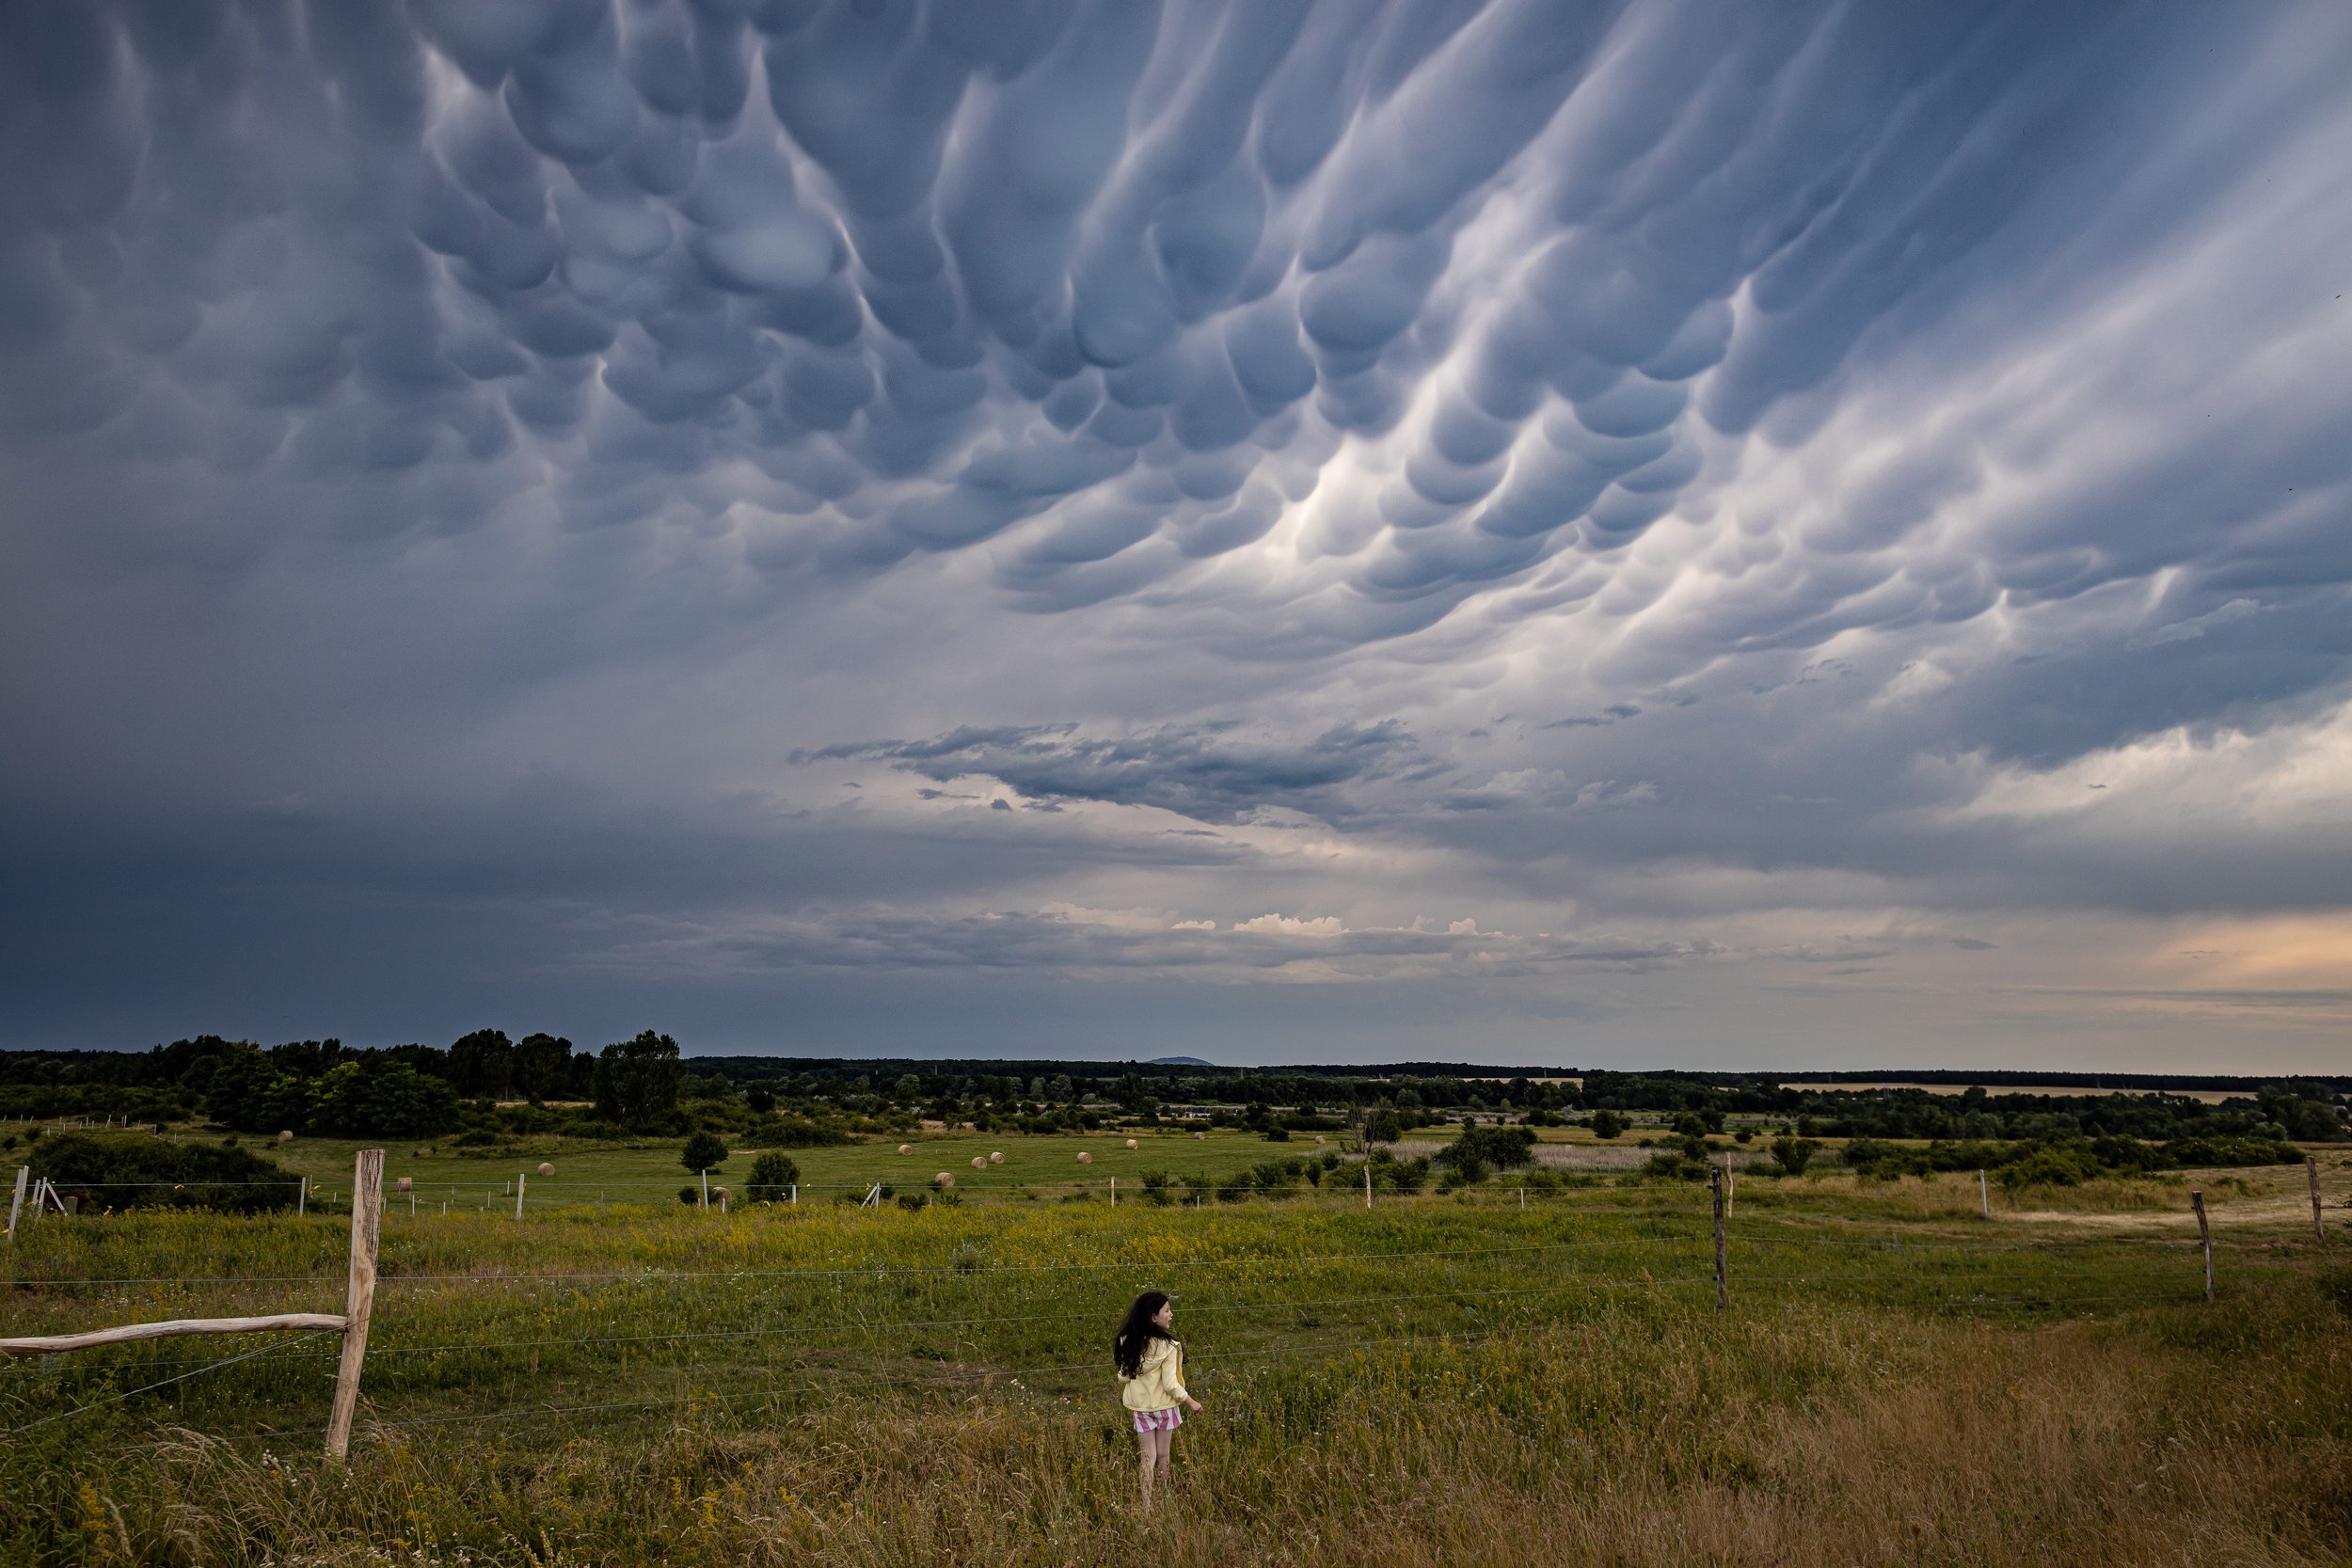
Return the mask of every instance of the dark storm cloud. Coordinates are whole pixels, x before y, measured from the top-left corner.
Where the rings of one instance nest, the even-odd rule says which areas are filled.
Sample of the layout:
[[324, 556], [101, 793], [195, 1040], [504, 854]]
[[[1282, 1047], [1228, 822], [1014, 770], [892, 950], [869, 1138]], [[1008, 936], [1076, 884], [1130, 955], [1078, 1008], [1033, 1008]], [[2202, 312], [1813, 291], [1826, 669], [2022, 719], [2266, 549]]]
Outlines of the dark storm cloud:
[[[2340, 907], [2352, 852], [2307, 781], [2338, 774], [2352, 614], [2352, 320], [2344, 307], [2352, 21], [2323, 3], [1840, 6], [1700, 0], [30, 0], [0, 9], [0, 714], [13, 745], [0, 785], [18, 927], [70, 884], [89, 952], [132, 929], [140, 858], [194, 887], [252, 857], [408, 910], [420, 844], [471, 845], [451, 898], [599, 911], [597, 936], [528, 943], [541, 970], [570, 953], [754, 951], [730, 972], [853, 967], [896, 944], [932, 968], [1263, 969], [1232, 925], [1268, 911], [1349, 910], [1353, 963], [1409, 918], [1421, 890], [1678, 918], [1832, 903], [2164, 913]], [[1074, 904], [1204, 910], [1216, 937], [1041, 912], [1061, 877]], [[1111, 883], [1208, 874], [1218, 897], [1122, 896]], [[1199, 840], [1076, 804], [1168, 810], [1224, 831]], [[823, 764], [885, 763], [853, 808]], [[583, 800], [516, 813], [548, 777], [578, 781]], [[628, 907], [692, 938], [630, 946]], [[2264, 801], [2183, 828], [2185, 798]], [[1279, 819], [1319, 856], [1246, 840]]]
[[1027, 797], [1043, 801], [1089, 800], [1152, 806], [1205, 821], [1244, 821], [1263, 808], [1283, 808], [1336, 821], [1353, 814], [1344, 785], [1384, 780], [1423, 781], [1444, 770], [1427, 761], [1401, 722], [1391, 721], [1369, 725], [1341, 724], [1298, 742], [1237, 734], [1235, 723], [1173, 726], [1118, 739], [1076, 735], [1069, 726], [957, 730], [928, 740], [839, 744], [801, 754], [804, 760], [872, 757], [941, 783], [974, 777], [993, 778]]

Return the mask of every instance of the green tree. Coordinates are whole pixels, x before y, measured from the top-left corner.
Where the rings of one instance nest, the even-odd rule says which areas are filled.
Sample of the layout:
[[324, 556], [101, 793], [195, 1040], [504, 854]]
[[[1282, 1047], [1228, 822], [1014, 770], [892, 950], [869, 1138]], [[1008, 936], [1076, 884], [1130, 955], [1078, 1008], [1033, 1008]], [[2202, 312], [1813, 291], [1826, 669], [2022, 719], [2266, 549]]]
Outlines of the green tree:
[[1785, 1176], [1803, 1175], [1822, 1146], [1813, 1139], [1784, 1136], [1775, 1139], [1771, 1147], [1773, 1157]]
[[512, 1092], [516, 1049], [502, 1030], [476, 1030], [453, 1041], [448, 1051], [450, 1078], [460, 1094], [469, 1097], [502, 1098]]
[[790, 1156], [776, 1150], [768, 1150], [755, 1159], [746, 1186], [747, 1201], [774, 1203], [786, 1200], [801, 1180], [798, 1164]]
[[1626, 1130], [1627, 1123], [1624, 1117], [1614, 1111], [1604, 1109], [1594, 1113], [1590, 1123], [1596, 1138], [1606, 1140], [1614, 1139]]
[[437, 1135], [456, 1126], [458, 1116], [456, 1094], [446, 1082], [421, 1074], [405, 1063], [343, 1061], [309, 1085], [309, 1127], [329, 1136], [402, 1138]]
[[715, 1169], [725, 1162], [730, 1152], [719, 1136], [707, 1131], [697, 1131], [687, 1139], [680, 1157], [682, 1165], [690, 1171]]
[[682, 1071], [677, 1043], [673, 1037], [647, 1029], [630, 1040], [608, 1045], [599, 1054], [595, 1080], [595, 1096], [597, 1112], [606, 1118], [631, 1126], [645, 1126], [676, 1109]]
[[285, 1124], [274, 1118], [299, 1120], [299, 1099], [289, 1095], [295, 1083], [287, 1075], [280, 1073], [263, 1053], [247, 1047], [228, 1057], [215, 1071], [205, 1093], [205, 1111], [215, 1121], [240, 1132], [271, 1132]]
[[511, 1080], [513, 1087], [534, 1105], [562, 1093], [567, 1085], [573, 1045], [567, 1038], [534, 1032], [514, 1045], [511, 1060]]

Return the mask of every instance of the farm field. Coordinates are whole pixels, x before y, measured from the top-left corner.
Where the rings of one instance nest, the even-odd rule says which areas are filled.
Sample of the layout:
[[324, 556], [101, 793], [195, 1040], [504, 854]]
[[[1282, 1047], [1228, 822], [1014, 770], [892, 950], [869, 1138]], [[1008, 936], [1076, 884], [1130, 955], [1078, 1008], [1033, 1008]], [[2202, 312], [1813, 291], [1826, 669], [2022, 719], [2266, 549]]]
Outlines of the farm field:
[[[1506, 1179], [1454, 1196], [1362, 1200], [1352, 1190], [1189, 1208], [1009, 1191], [915, 1212], [826, 1203], [703, 1215], [675, 1202], [387, 1217], [359, 1432], [344, 1470], [320, 1458], [334, 1337], [170, 1340], [0, 1365], [0, 1561], [22, 1562], [580, 1563], [1300, 1562], [2342, 1563], [2352, 1551], [2352, 1266], [2295, 1220], [2288, 1169], [2204, 1179], [2218, 1235], [2219, 1301], [2207, 1305], [2196, 1236], [2166, 1209], [2008, 1212], [1988, 1224], [1950, 1181], [1741, 1180], [1728, 1231], [1729, 1311], [1717, 1310], [1708, 1196], [1695, 1186], [1581, 1186], [1521, 1200]], [[24, 1335], [168, 1316], [341, 1308], [347, 1219], [149, 1212], [30, 1225], [6, 1259], [6, 1331]], [[1146, 1285], [1173, 1291], [1202, 1415], [1186, 1424], [1170, 1507], [1143, 1519], [1103, 1341], [1124, 1301]], [[905, 1168], [888, 1147], [799, 1151], [854, 1182]], [[1192, 1147], [1229, 1169], [1297, 1149], [1232, 1133]], [[1122, 1136], [998, 1142], [1130, 1159]], [[612, 1181], [676, 1155], [651, 1148], [602, 1151]], [[937, 1136], [910, 1159], [925, 1177], [967, 1140]]]
[[[861, 1196], [876, 1182], [900, 1193], [927, 1189], [939, 1170], [952, 1173], [962, 1195], [978, 1198], [1011, 1196], [1019, 1189], [1042, 1198], [1089, 1190], [1107, 1200], [1111, 1178], [1132, 1196], [1147, 1171], [1217, 1180], [1270, 1158], [1311, 1156], [1320, 1151], [1311, 1133], [1278, 1145], [1238, 1131], [1177, 1132], [1130, 1129], [1073, 1135], [947, 1132], [787, 1151], [801, 1169], [803, 1205]], [[418, 1145], [387, 1148], [387, 1189], [409, 1177], [421, 1212], [426, 1206], [512, 1208], [514, 1180], [526, 1177], [526, 1210], [676, 1203], [677, 1189], [695, 1180], [680, 1163], [680, 1139], [612, 1142], [550, 1137], [516, 1139], [509, 1147], [478, 1152], [441, 1145], [424, 1153]], [[353, 1153], [368, 1143], [307, 1137], [280, 1146], [254, 1146], [326, 1194], [348, 1193]], [[710, 1173], [712, 1184], [740, 1187], [760, 1149], [744, 1146]], [[1006, 1162], [978, 1171], [969, 1162], [1002, 1152]], [[556, 1165], [551, 1179], [534, 1174], [542, 1162]], [[895, 1153], [900, 1140], [911, 1145], [910, 1155]]]

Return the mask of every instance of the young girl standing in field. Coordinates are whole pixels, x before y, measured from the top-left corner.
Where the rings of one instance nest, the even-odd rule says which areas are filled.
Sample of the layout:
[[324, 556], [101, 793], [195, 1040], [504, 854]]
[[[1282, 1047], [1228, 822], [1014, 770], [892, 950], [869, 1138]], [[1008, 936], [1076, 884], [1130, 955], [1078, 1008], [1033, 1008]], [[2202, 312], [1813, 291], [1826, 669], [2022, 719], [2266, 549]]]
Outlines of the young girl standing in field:
[[1120, 1382], [1122, 1404], [1130, 1413], [1141, 1445], [1140, 1476], [1142, 1505], [1147, 1513], [1152, 1508], [1155, 1470], [1164, 1479], [1169, 1472], [1169, 1456], [1175, 1432], [1182, 1423], [1181, 1403], [1198, 1414], [1203, 1407], [1190, 1396], [1183, 1381], [1184, 1347], [1171, 1334], [1173, 1303], [1166, 1292], [1146, 1290], [1133, 1302], [1114, 1340], [1114, 1363]]

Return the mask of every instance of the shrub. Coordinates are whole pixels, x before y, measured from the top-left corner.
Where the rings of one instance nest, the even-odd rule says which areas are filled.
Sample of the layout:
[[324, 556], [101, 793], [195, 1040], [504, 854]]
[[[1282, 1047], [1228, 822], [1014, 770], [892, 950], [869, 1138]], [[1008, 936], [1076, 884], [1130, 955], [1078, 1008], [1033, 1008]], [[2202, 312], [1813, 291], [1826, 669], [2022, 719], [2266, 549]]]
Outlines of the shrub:
[[2074, 1186], [2099, 1173], [2096, 1165], [2072, 1151], [2054, 1148], [2042, 1148], [2001, 1166], [1996, 1177], [2004, 1189], [2012, 1192], [2027, 1186]]
[[852, 1134], [837, 1126], [796, 1116], [787, 1117], [763, 1117], [753, 1124], [751, 1140], [768, 1148], [799, 1148], [843, 1146], [856, 1141]]
[[930, 1200], [926, 1194], [919, 1192], [911, 1192], [898, 1195], [895, 1200], [898, 1207], [907, 1212], [917, 1212], [926, 1207]]
[[1263, 1135], [1267, 1142], [1289, 1142], [1292, 1134], [1287, 1128], [1279, 1125], [1275, 1125], [1268, 1128]]
[[2171, 1140], [2163, 1146], [2163, 1152], [2169, 1162], [2182, 1167], [2201, 1168], [2299, 1164], [2304, 1158], [2302, 1151], [2288, 1144], [2249, 1137], [2217, 1136]]
[[681, 1164], [691, 1172], [718, 1168], [729, 1158], [730, 1151], [720, 1138], [707, 1131], [698, 1131], [686, 1140], [680, 1158]]
[[1782, 1175], [1800, 1176], [1804, 1174], [1821, 1147], [1817, 1140], [1782, 1136], [1775, 1139], [1770, 1148]]
[[1425, 1155], [1409, 1161], [1379, 1160], [1373, 1166], [1375, 1186], [1379, 1189], [1407, 1195], [1420, 1191], [1428, 1180], [1432, 1164]]
[[1595, 1112], [1590, 1124], [1596, 1137], [1604, 1140], [1613, 1140], [1617, 1137], [1626, 1130], [1627, 1124], [1625, 1118], [1615, 1112], [1606, 1109]]
[[689, 1205], [698, 1205], [701, 1201], [701, 1192], [698, 1186], [691, 1184], [681, 1187], [678, 1191], [678, 1198], [681, 1203]]
[[790, 1191], [801, 1180], [797, 1163], [787, 1155], [772, 1149], [761, 1153], [755, 1160], [746, 1186], [746, 1201], [772, 1203], [786, 1201], [791, 1195]]
[[1709, 1164], [1704, 1156], [1694, 1156], [1678, 1148], [1663, 1148], [1653, 1153], [1637, 1174], [1649, 1178], [1675, 1180], [1702, 1180], [1707, 1179], [1710, 1168]]
[[1535, 1135], [1529, 1128], [1477, 1125], [1466, 1128], [1461, 1136], [1436, 1156], [1437, 1163], [1454, 1166], [1464, 1172], [1466, 1180], [1478, 1180], [1468, 1173], [1475, 1167], [1483, 1177], [1486, 1167], [1509, 1168], [1533, 1163]]
[[40, 1140], [26, 1158], [33, 1175], [48, 1178], [62, 1193], [86, 1188], [87, 1204], [110, 1210], [142, 1207], [194, 1208], [242, 1214], [294, 1209], [300, 1179], [275, 1163], [241, 1148], [214, 1145], [182, 1144], [149, 1136], [98, 1136], [65, 1132]]

